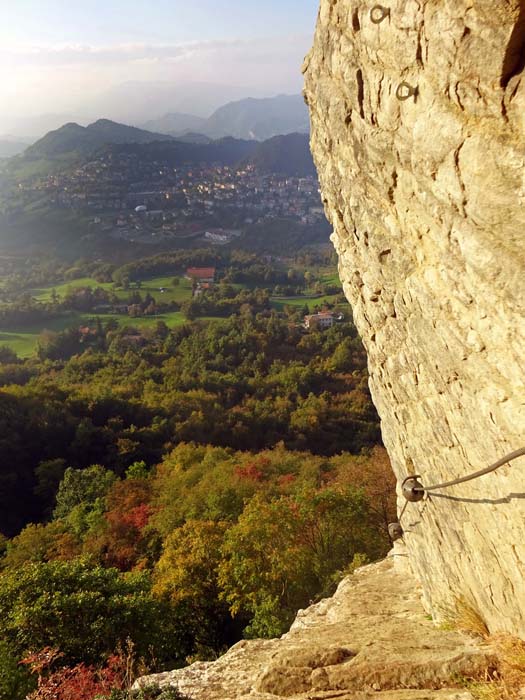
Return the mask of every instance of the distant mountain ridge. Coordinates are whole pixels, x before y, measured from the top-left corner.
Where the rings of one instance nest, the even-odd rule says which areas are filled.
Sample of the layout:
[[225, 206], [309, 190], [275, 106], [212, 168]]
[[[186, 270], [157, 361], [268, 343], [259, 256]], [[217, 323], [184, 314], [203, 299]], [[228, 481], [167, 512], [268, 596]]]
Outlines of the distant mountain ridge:
[[309, 132], [309, 116], [307, 108], [301, 95], [281, 95], [274, 98], [255, 99], [250, 98], [230, 103], [216, 110], [207, 123], [207, 134], [217, 137], [229, 135], [239, 138], [249, 138], [257, 140], [265, 140], [274, 136], [297, 132]]
[[23, 152], [27, 148], [29, 144], [20, 142], [14, 140], [0, 139], [0, 158], [9, 158], [17, 155]]
[[277, 135], [292, 133], [309, 133], [309, 117], [307, 108], [301, 95], [280, 95], [272, 98], [248, 98], [229, 103], [219, 108], [207, 119], [188, 114], [174, 113], [167, 114], [158, 119], [149, 121], [141, 127], [177, 137], [184, 136], [190, 131], [214, 139], [230, 136], [237, 138], [262, 141]]
[[139, 126], [141, 128], [150, 131], [158, 132], [169, 135], [178, 136], [188, 133], [200, 133], [204, 134], [205, 127], [207, 119], [194, 115], [182, 113], [169, 113], [157, 119], [151, 120]]
[[68, 123], [56, 130], [50, 132], [26, 150], [23, 157], [27, 160], [51, 159], [65, 155], [77, 153], [80, 157], [91, 154], [106, 145], [120, 143], [149, 143], [153, 141], [168, 141], [174, 138], [163, 134], [159, 134], [134, 127], [121, 124], [105, 119], [100, 119], [85, 128], [75, 123]]
[[314, 175], [315, 169], [309, 147], [309, 135], [296, 133], [277, 136], [265, 141], [248, 140], [229, 137], [213, 140], [197, 134], [192, 134], [187, 137], [176, 138], [116, 123], [109, 120], [99, 120], [85, 128], [74, 123], [67, 123], [59, 129], [52, 131], [24, 152], [9, 161], [8, 168], [15, 177], [23, 178], [25, 173], [46, 175], [78, 166], [90, 159], [107, 153], [120, 154], [128, 153], [135, 154], [143, 161], [158, 161], [175, 167], [183, 164], [210, 165], [214, 164], [252, 166], [261, 173], [281, 173], [287, 175]]
[[[112, 87], [94, 99], [89, 100], [79, 118], [82, 123], [92, 115], [106, 115], [114, 121], [128, 123], [144, 128], [147, 121], [162, 115], [175, 113], [197, 115], [205, 119], [217, 109], [226, 103], [250, 96], [263, 97], [266, 93], [254, 87], [236, 86], [231, 84], [202, 81], [181, 82], [177, 81], [150, 81], [132, 80]], [[152, 126], [148, 127], [156, 131], [162, 130]]]

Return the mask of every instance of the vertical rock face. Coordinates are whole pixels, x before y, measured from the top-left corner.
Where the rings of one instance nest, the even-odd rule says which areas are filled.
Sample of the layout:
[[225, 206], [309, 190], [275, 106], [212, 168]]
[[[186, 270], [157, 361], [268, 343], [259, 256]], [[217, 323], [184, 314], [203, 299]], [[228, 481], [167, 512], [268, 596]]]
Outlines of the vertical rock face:
[[[340, 257], [340, 275], [369, 356], [370, 386], [382, 420], [383, 436], [399, 480], [416, 472], [427, 485], [458, 477], [482, 468], [525, 444], [525, 260], [525, 1], [513, 0], [384, 0], [381, 6], [362, 0], [322, 0], [314, 46], [305, 62], [305, 96], [311, 111], [313, 152], [319, 172], [325, 205], [334, 228], [333, 240]], [[422, 582], [428, 607], [439, 618], [459, 600], [478, 610], [491, 631], [507, 631], [525, 636], [525, 456], [511, 465], [407, 507], [402, 522], [413, 569]]]

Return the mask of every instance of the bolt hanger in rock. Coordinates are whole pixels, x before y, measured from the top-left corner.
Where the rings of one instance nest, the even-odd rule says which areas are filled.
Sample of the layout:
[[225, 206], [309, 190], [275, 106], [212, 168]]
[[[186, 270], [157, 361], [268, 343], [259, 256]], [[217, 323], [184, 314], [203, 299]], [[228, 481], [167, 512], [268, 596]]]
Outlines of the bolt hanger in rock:
[[401, 489], [403, 495], [408, 502], [417, 502], [422, 500], [425, 494], [425, 489], [419, 480], [421, 477], [417, 475], [407, 477], [403, 482]]
[[370, 18], [373, 24], [379, 24], [383, 22], [386, 18], [390, 16], [390, 9], [381, 5], [375, 5], [370, 12]]
[[411, 85], [405, 81], [402, 81], [398, 86], [396, 90], [396, 95], [397, 99], [401, 101], [405, 101], [412, 97], [416, 97], [418, 92], [418, 88]]
[[404, 534], [403, 528], [399, 522], [395, 522], [388, 525], [388, 533], [392, 541], [394, 542], [402, 538]]

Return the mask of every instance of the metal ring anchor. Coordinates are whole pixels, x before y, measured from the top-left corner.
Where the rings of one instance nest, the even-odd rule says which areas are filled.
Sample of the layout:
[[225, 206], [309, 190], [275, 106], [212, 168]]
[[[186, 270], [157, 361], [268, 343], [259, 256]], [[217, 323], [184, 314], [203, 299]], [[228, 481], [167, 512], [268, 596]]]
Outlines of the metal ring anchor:
[[403, 101], [407, 100], [411, 97], [416, 97], [418, 92], [418, 88], [411, 85], [405, 81], [402, 81], [398, 86], [395, 93], [398, 100]]
[[401, 490], [403, 495], [408, 502], [419, 502], [424, 498], [425, 490], [419, 479], [421, 478], [420, 475], [415, 475], [407, 477], [402, 483]]
[[375, 5], [370, 11], [370, 18], [373, 24], [379, 24], [385, 20], [386, 18], [390, 16], [390, 9], [380, 5]]
[[388, 533], [393, 543], [394, 542], [402, 538], [404, 534], [403, 528], [399, 522], [395, 522], [388, 525]]

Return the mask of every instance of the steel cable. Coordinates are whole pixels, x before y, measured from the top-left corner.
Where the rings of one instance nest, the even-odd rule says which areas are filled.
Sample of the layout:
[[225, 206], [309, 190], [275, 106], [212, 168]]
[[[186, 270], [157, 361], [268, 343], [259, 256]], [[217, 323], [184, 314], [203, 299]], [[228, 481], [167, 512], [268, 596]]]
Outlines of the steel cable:
[[523, 447], [510, 453], [493, 464], [485, 468], [462, 477], [449, 481], [421, 488], [416, 487], [412, 490], [420, 492], [429, 492], [434, 491], [470, 481], [492, 472], [511, 461], [521, 456], [525, 456], [525, 447]]
[[[470, 481], [492, 472], [504, 465], [521, 456], [525, 456], [525, 446], [508, 454], [493, 464], [485, 468], [459, 478], [427, 487], [424, 486], [417, 480], [421, 478], [419, 475], [413, 475], [406, 477], [402, 484], [402, 488], [406, 501], [398, 517], [397, 523], [399, 525], [407, 507], [410, 502], [418, 502], [422, 500], [426, 492], [430, 493], [445, 488]], [[389, 533], [393, 541], [403, 536], [403, 531], [401, 528], [399, 533], [392, 534], [389, 529]], [[406, 493], [404, 490], [405, 484], [411, 480], [413, 482]], [[421, 494], [420, 496], [410, 497], [410, 494]], [[395, 525], [393, 522], [389, 528]]]

